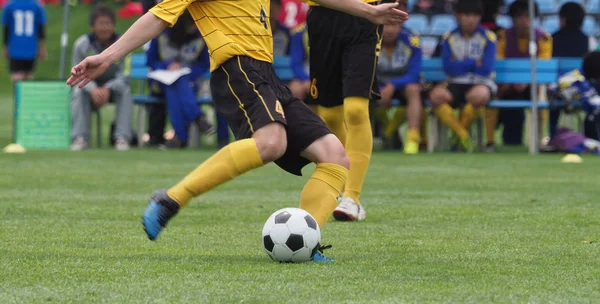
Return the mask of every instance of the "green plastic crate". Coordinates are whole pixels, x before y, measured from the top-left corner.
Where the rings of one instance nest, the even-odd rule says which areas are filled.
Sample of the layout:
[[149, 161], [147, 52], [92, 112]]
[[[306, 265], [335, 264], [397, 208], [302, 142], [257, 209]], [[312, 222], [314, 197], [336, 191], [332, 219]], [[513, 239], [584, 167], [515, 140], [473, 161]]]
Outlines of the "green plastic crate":
[[62, 81], [20, 81], [15, 84], [15, 97], [14, 142], [23, 146], [28, 149], [68, 149], [70, 145], [71, 116], [70, 112], [71, 88]]

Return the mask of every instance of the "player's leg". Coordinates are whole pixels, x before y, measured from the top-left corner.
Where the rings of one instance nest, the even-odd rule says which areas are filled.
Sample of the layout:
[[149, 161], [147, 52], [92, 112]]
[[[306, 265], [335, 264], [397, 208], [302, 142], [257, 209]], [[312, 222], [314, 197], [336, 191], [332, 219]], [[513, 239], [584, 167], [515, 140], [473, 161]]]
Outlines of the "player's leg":
[[129, 143], [132, 137], [133, 103], [130, 86], [125, 83], [118, 83], [110, 88], [111, 94], [111, 98], [116, 102], [116, 109], [115, 118], [116, 122], [115, 131], [115, 148], [120, 151], [129, 150]]
[[344, 105], [338, 105], [340, 106], [329, 107], [319, 106], [317, 112], [323, 120], [331, 130], [339, 139], [344, 146], [347, 140], [347, 130], [346, 125], [344, 119]]
[[479, 109], [485, 107], [489, 102], [491, 98], [491, 92], [489, 88], [483, 85], [476, 85], [466, 92], [466, 103], [462, 110], [461, 117], [461, 125], [467, 130], [469, 130], [474, 119], [476, 119], [479, 114]]
[[[186, 145], [188, 138], [188, 131], [187, 126], [185, 119], [185, 111], [183, 107], [184, 102], [181, 97], [180, 89], [175, 85], [177, 82], [176, 83], [168, 86], [167, 85], [161, 86], [163, 89], [166, 98], [165, 99], [168, 111], [169, 119], [173, 128], [175, 132], [175, 138], [172, 143], [174, 146], [183, 147]], [[192, 97], [195, 99], [195, 96]]]
[[437, 117], [454, 132], [463, 146], [468, 150], [470, 150], [470, 139], [469, 132], [462, 126], [457, 118], [453, 109], [450, 104], [455, 101], [456, 98], [462, 98], [460, 92], [461, 91], [459, 86], [451, 84], [449, 86], [445, 84], [440, 84], [433, 88], [430, 94], [430, 99], [433, 110]]
[[72, 151], [79, 151], [89, 148], [89, 143], [90, 135], [92, 103], [91, 95], [87, 92], [85, 88], [81, 89], [82, 88], [74, 87], [70, 106], [71, 108], [72, 121], [71, 137], [72, 141], [71, 148]]
[[332, 26], [342, 13], [323, 7], [312, 7], [307, 18], [307, 25], [309, 37], [309, 43], [311, 47], [309, 61], [310, 68], [311, 84], [309, 92], [309, 104], [318, 104], [318, 110], [316, 111], [331, 130], [340, 140], [344, 145], [346, 141], [346, 126], [344, 120], [344, 113], [342, 89], [342, 61], [343, 45], [339, 38], [334, 34]]
[[342, 57], [342, 73], [344, 104], [344, 118], [348, 134], [345, 146], [350, 162], [350, 171], [341, 202], [334, 212], [334, 217], [339, 220], [363, 220], [366, 216], [366, 212], [360, 204], [360, 197], [370, 161], [373, 147], [373, 137], [369, 113], [369, 101], [372, 97], [379, 99], [379, 90], [376, 75], [377, 61], [380, 50], [382, 27], [371, 23], [364, 19], [348, 16], [348, 21], [355, 30], [351, 31], [345, 31], [343, 34], [347, 42]]
[[408, 84], [405, 88], [405, 94], [407, 101], [407, 111], [408, 129], [407, 140], [404, 151], [407, 154], [417, 154], [419, 150], [419, 145], [421, 140], [420, 127], [420, 122], [423, 108], [421, 98], [421, 89], [419, 84]]
[[[393, 99], [397, 99], [400, 103], [393, 113], [392, 117], [386, 125], [384, 133], [384, 147], [393, 149], [399, 147], [401, 144], [400, 138], [398, 132], [399, 127], [406, 121], [406, 110], [407, 102], [405, 93], [403, 88], [399, 88], [401, 89], [396, 89], [393, 95]], [[382, 108], [386, 117], [387, 119], [387, 111]]]
[[200, 133], [205, 135], [215, 133], [215, 128], [207, 119], [205, 114], [201, 109], [197, 103], [197, 87], [195, 83], [195, 79], [188, 75], [184, 75], [174, 83], [179, 93], [179, 100], [181, 104], [181, 109], [184, 114], [184, 121], [186, 126], [187, 126], [194, 122], [198, 127]]
[[[331, 132], [320, 118], [302, 102], [298, 100], [287, 98], [285, 92], [281, 91], [279, 96], [285, 111], [288, 125], [287, 132], [289, 140], [286, 153], [279, 159], [275, 163], [288, 172], [300, 175], [302, 167], [312, 161], [317, 164], [315, 170], [303, 189], [300, 198], [300, 208], [310, 213], [316, 220], [320, 228], [324, 227], [337, 205], [337, 199], [346, 181], [348, 173], [349, 161], [342, 144]], [[316, 253], [312, 261], [331, 261], [320, 253]]]
[[11, 82], [14, 83], [18, 81], [24, 80], [26, 79], [26, 75], [25, 70], [23, 66], [23, 60], [21, 60], [11, 59], [13, 58], [9, 59], [9, 67], [11, 78]]
[[23, 72], [23, 78], [26, 80], [32, 80], [34, 75], [33, 75], [35, 64], [35, 60], [23, 60], [24, 67]]
[[221, 148], [225, 147], [230, 141], [230, 136], [229, 127], [226, 120], [219, 114], [217, 112], [216, 117], [217, 124], [216, 131], [217, 135], [218, 147]]
[[278, 159], [283, 155], [287, 148], [287, 137], [285, 127], [286, 122], [285, 115], [277, 98], [266, 81], [260, 77], [262, 70], [257, 71], [247, 57], [234, 57], [221, 66], [218, 70], [213, 72], [211, 76], [211, 90], [216, 108], [234, 130], [236, 136], [239, 140], [224, 147], [204, 162], [181, 181], [167, 191], [159, 191], [152, 197], [143, 217], [144, 228], [149, 238], [153, 241], [166, 225], [169, 219], [173, 216], [194, 197], [202, 194], [253, 169]]
[[499, 117], [498, 109], [492, 108], [485, 108], [485, 117], [486, 139], [486, 152], [495, 152], [495, 133], [498, 122], [498, 115]]

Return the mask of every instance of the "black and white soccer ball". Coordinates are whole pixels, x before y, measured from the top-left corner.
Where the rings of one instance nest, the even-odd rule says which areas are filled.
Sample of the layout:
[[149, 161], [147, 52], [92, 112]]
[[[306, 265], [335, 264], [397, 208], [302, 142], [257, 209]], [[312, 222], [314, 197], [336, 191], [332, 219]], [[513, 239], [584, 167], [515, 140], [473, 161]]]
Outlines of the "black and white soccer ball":
[[262, 231], [263, 245], [266, 252], [273, 260], [281, 262], [305, 262], [310, 260], [316, 251], [321, 238], [319, 226], [316, 221], [307, 211], [297, 208], [284, 208], [273, 213], [266, 222]]

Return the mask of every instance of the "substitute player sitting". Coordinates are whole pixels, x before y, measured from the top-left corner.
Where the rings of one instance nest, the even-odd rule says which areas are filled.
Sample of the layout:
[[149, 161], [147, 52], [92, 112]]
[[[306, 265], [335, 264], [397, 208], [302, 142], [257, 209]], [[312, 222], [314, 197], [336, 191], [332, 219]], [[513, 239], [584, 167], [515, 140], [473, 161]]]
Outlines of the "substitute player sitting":
[[600, 90], [600, 51], [595, 51], [587, 54], [583, 61], [582, 69], [577, 69], [560, 76], [557, 84], [553, 84], [548, 88], [551, 96], [555, 96], [563, 100], [572, 105], [572, 102], [580, 101], [582, 109], [586, 112], [586, 118], [584, 124], [584, 137], [600, 140], [600, 97], [598, 93]]
[[[301, 101], [293, 97], [288, 89], [276, 75], [272, 66], [273, 58], [273, 43], [269, 18], [270, 0], [219, 1], [166, 0], [158, 4], [142, 17], [114, 44], [99, 55], [89, 57], [73, 68], [68, 84], [83, 86], [102, 73], [111, 64], [155, 37], [168, 27], [174, 25], [181, 14], [187, 9], [195, 21], [207, 44], [211, 61], [211, 90], [216, 109], [228, 122], [238, 140], [221, 149], [192, 172], [180, 182], [166, 191], [159, 191], [151, 198], [142, 218], [145, 231], [151, 240], [155, 240], [171, 218], [194, 197], [204, 193], [251, 170], [273, 161], [289, 173], [301, 175], [301, 169], [310, 162], [317, 163], [316, 169], [300, 195], [300, 207], [312, 214], [322, 229], [337, 204], [337, 198], [345, 182], [348, 172], [349, 162], [342, 144], [330, 131], [321, 119]], [[401, 22], [407, 19], [407, 14], [397, 9], [397, 4], [371, 6], [356, 0], [319, 0], [322, 4], [367, 18], [375, 23], [388, 23]], [[313, 261], [331, 261], [319, 253], [315, 253]]]
[[[469, 133], [472, 121], [476, 118], [479, 108], [486, 106], [497, 89], [497, 87], [492, 78], [496, 55], [496, 35], [491, 31], [480, 26], [480, 22], [483, 11], [481, 0], [459, 0], [456, 5], [455, 11], [458, 27], [444, 35], [441, 47], [441, 54], [444, 70], [448, 77], [448, 83], [440, 84], [433, 88], [430, 94], [431, 102], [435, 115], [455, 133], [457, 144], [467, 151], [472, 151], [473, 147]], [[463, 107], [460, 122], [456, 117], [452, 107]]]
[[380, 85], [381, 97], [380, 104], [385, 108], [391, 107], [392, 99], [398, 99], [401, 103], [395, 114], [393, 120], [387, 125], [385, 137], [389, 138], [396, 132], [404, 115], [408, 117], [408, 134], [404, 149], [405, 154], [418, 154], [420, 139], [420, 122], [422, 114], [422, 104], [420, 78], [422, 55], [419, 35], [399, 24], [384, 26], [383, 34], [382, 51], [379, 58], [377, 70], [377, 75]]

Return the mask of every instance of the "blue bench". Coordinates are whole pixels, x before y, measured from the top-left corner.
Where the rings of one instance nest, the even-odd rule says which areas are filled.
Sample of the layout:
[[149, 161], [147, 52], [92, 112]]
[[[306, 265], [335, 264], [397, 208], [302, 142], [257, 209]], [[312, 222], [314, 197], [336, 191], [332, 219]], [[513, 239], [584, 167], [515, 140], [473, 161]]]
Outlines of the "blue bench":
[[[146, 129], [147, 112], [146, 105], [164, 102], [161, 99], [144, 93], [147, 87], [147, 75], [150, 70], [146, 65], [146, 55], [143, 53], [137, 53], [131, 55], [129, 63], [129, 72], [128, 74], [131, 80], [138, 82], [137, 86], [138, 90], [137, 94], [133, 95], [133, 100], [134, 104], [138, 105], [137, 130], [140, 147], [143, 143], [141, 139]], [[285, 81], [289, 81], [294, 78], [291, 66], [290, 58], [285, 56], [276, 56], [274, 62], [274, 68], [279, 78]], [[196, 100], [199, 105], [208, 104], [212, 104], [212, 99], [210, 95], [199, 95]], [[206, 80], [210, 78], [210, 73], [207, 73], [202, 80]], [[192, 137], [191, 141], [196, 141]]]
[[[146, 126], [146, 119], [147, 115], [145, 105], [163, 102], [158, 98], [143, 94], [147, 84], [147, 75], [149, 70], [146, 64], [146, 54], [132, 54], [130, 62], [130, 78], [139, 82], [138, 87], [138, 94], [133, 96], [134, 103], [138, 105], [138, 134], [141, 138]], [[497, 61], [495, 67], [497, 84], [512, 83], [531, 83], [531, 59], [507, 59]], [[559, 75], [580, 67], [582, 60], [578, 58], [560, 58], [562, 59], [540, 60], [536, 61], [536, 79], [538, 84], [547, 85], [556, 82]], [[439, 82], [444, 81], [448, 78], [443, 70], [441, 59], [436, 58], [422, 60], [422, 72], [424, 80], [428, 82]], [[429, 151], [433, 151], [444, 145], [444, 135], [447, 131], [436, 118], [432, 116], [429, 129], [430, 135], [430, 144]], [[285, 82], [294, 79], [289, 57], [281, 56], [275, 58], [273, 66], [278, 76]], [[487, 107], [494, 108], [530, 108], [533, 103], [529, 100], [492, 100]], [[483, 144], [482, 123], [479, 119], [476, 123], [477, 127], [477, 140], [480, 148]], [[212, 99], [208, 94], [197, 97], [198, 104], [212, 104]], [[549, 108], [551, 103], [546, 100], [543, 95], [536, 105], [541, 109]], [[207, 74], [205, 80], [209, 78], [211, 74]], [[552, 102], [552, 106], [560, 103]]]
[[[495, 66], [496, 78], [496, 83], [500, 84], [523, 83], [531, 83], [531, 63], [530, 59], [506, 59], [497, 61]], [[564, 73], [580, 68], [582, 61], [580, 58], [559, 58], [561, 59], [541, 60], [536, 60], [536, 80], [539, 85], [548, 85], [556, 82], [559, 76]], [[446, 145], [446, 138], [447, 130], [433, 115], [429, 122], [429, 143], [428, 151], [432, 152], [443, 149]], [[443, 70], [441, 59], [436, 58], [423, 61], [423, 76], [426, 81], [437, 82], [446, 80], [446, 76]], [[487, 106], [491, 108], [529, 108], [533, 105], [531, 100], [492, 100]], [[558, 106], [565, 104], [558, 101], [548, 101], [545, 96], [545, 91], [538, 98], [537, 107], [541, 109], [547, 109], [553, 106]], [[483, 148], [483, 124], [481, 120], [477, 120], [476, 123], [477, 135], [476, 133], [477, 146]]]

